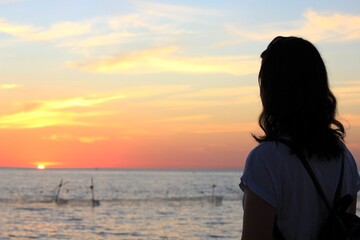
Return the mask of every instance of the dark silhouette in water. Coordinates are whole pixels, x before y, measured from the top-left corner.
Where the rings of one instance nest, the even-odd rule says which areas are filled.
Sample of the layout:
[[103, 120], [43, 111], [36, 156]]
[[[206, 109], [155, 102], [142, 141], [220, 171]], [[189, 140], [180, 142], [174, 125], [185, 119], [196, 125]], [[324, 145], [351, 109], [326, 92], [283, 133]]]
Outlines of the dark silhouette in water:
[[90, 188], [92, 192], [92, 207], [95, 207], [100, 206], [100, 202], [99, 200], [95, 200], [94, 186], [93, 179], [92, 177], [91, 180], [91, 184]]
[[213, 204], [216, 206], [220, 206], [222, 203], [223, 197], [221, 196], [216, 196], [215, 194], [215, 190], [216, 186], [214, 183], [212, 186], [211, 202]]
[[[65, 183], [63, 183], [63, 179], [61, 179], [60, 184], [58, 186], [57, 195], [56, 193], [55, 199], [55, 203], [58, 205], [64, 205], [69, 203], [69, 200], [64, 199], [60, 198], [61, 189]], [[94, 182], [92, 177], [91, 180], [91, 186], [89, 188], [91, 189], [92, 197], [91, 202], [91, 206], [94, 207], [100, 206], [100, 201], [95, 199]], [[76, 200], [73, 200], [73, 202], [76, 202]]]
[[63, 179], [61, 179], [59, 186], [58, 184], [58, 189], [57, 194], [55, 198], [55, 203], [59, 205], [67, 204], [68, 201], [63, 199], [61, 199], [59, 198], [62, 186], [63, 186]]

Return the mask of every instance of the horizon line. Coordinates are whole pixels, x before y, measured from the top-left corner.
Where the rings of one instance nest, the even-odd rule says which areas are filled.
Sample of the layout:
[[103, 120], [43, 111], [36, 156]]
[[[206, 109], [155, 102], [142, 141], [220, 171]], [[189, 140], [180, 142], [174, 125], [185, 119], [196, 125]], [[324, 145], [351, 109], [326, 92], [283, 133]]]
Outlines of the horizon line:
[[12, 167], [0, 166], [0, 170], [6, 169], [31, 170], [43, 171], [52, 170], [130, 170], [137, 171], [135, 170], [144, 171], [196, 171], [241, 171], [242, 169], [241, 167], [234, 169], [236, 168], [132, 168], [110, 167], [49, 167], [45, 169], [40, 170], [35, 167]]

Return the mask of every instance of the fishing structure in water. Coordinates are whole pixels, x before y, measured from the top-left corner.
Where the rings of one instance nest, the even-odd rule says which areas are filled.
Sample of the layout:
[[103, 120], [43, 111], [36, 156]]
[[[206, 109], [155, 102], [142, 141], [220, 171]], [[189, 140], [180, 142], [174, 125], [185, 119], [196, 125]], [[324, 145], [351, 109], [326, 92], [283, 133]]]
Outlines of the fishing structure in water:
[[62, 186], [66, 183], [63, 184], [63, 179], [61, 179], [60, 184], [59, 183], [57, 193], [55, 199], [55, 203], [58, 205], [62, 205], [67, 204], [68, 201], [64, 199], [59, 198]]
[[215, 190], [216, 186], [214, 183], [212, 186], [211, 202], [211, 203], [217, 206], [221, 205], [222, 204], [223, 196], [219, 196], [215, 195]]
[[[64, 205], [69, 203], [69, 200], [64, 199], [60, 198], [61, 188], [62, 190], [63, 185], [67, 184], [65, 183], [63, 183], [63, 179], [62, 178], [58, 186], [57, 187], [57, 193], [54, 200], [57, 205]], [[96, 207], [100, 206], [100, 201], [95, 199], [95, 195], [94, 182], [93, 177], [91, 177], [91, 184], [89, 187], [91, 190], [92, 195], [91, 204], [92, 207]]]
[[[70, 199], [62, 198], [61, 196], [63, 192], [67, 193], [71, 190], [67, 189], [63, 190], [64, 189], [64, 185], [68, 183], [61, 179], [55, 190], [56, 192], [55, 197], [51, 198], [50, 202], [54, 202], [57, 206], [66, 205], [70, 205], [87, 206], [96, 207], [100, 206], [100, 200], [96, 200], [94, 181], [93, 177], [91, 177], [91, 182], [90, 186], [86, 186], [86, 189], [90, 189], [91, 193], [91, 199], [85, 198], [68, 198]], [[152, 200], [160, 201], [189, 203], [194, 202], [207, 203], [216, 206], [221, 206], [224, 198], [222, 195], [217, 195], [215, 190], [216, 190], [217, 185], [213, 183], [210, 187], [210, 191], [207, 195], [205, 191], [197, 189], [200, 194], [201, 192], [201, 196], [169, 196], [169, 188], [166, 192], [165, 198], [155, 198]], [[119, 202], [127, 202], [131, 200], [131, 202], [136, 202], [151, 201], [151, 199], [120, 199], [112, 199], [111, 200], [103, 199], [103, 201], [108, 202], [112, 201]], [[89, 194], [89, 191], [86, 191], [86, 194]], [[193, 187], [197, 188], [196, 186]]]
[[93, 181], [93, 177], [91, 177], [91, 184], [90, 188], [92, 192], [92, 207], [95, 207], [100, 206], [100, 202], [99, 200], [95, 200], [94, 185]]

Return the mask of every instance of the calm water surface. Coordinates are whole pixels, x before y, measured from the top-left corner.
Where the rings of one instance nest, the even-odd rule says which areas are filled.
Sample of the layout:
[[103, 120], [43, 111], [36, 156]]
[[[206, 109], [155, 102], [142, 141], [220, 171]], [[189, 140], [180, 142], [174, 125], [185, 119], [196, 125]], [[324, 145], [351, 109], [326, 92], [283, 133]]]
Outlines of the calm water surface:
[[[122, 170], [47, 170], [43, 171], [26, 169], [0, 169], [0, 209], [2, 217], [0, 219], [0, 239], [239, 239], [241, 235], [242, 217], [241, 199], [242, 195], [238, 187], [240, 172], [232, 171], [160, 171]], [[94, 193], [94, 199], [99, 201], [100, 206], [92, 207]], [[59, 186], [62, 179], [62, 185], [59, 192]], [[58, 204], [54, 201], [58, 197]], [[93, 178], [93, 186], [90, 179]]]

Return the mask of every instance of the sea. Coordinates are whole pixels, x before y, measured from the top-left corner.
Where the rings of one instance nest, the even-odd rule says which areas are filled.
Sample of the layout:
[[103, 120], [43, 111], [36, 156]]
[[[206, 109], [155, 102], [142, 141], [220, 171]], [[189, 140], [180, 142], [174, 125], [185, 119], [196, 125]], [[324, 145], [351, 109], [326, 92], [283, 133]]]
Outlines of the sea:
[[135, 170], [113, 169], [48, 169], [44, 170], [30, 169], [10, 169], [2, 168], [0, 172], [0, 239], [77, 239], [81, 240], [100, 239], [240, 239], [242, 223], [242, 193], [238, 186], [241, 171], [176, 170]]

